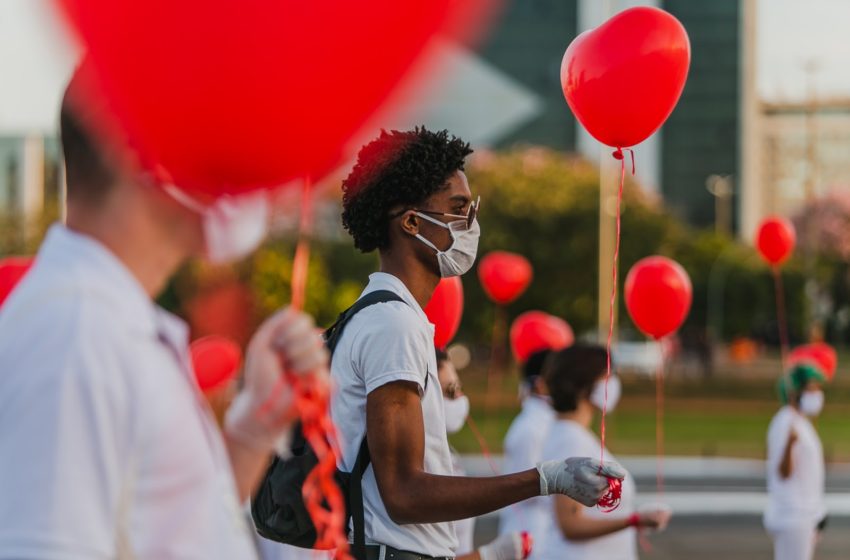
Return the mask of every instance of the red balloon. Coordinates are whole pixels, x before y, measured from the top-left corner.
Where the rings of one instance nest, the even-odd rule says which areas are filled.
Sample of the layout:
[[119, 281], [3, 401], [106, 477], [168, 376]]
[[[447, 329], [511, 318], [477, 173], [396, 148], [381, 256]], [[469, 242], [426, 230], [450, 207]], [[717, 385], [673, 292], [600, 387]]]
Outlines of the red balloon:
[[642, 142], [662, 125], [672, 112], [684, 88], [690, 62], [690, 43], [685, 29], [677, 19], [665, 11], [650, 7], [636, 7], [620, 12], [595, 29], [586, 31], [575, 38], [567, 48], [561, 65], [561, 84], [568, 104], [576, 117], [592, 136], [604, 144], [618, 148], [630, 147]]
[[775, 266], [782, 264], [792, 254], [796, 241], [796, 234], [793, 224], [785, 218], [777, 216], [771, 216], [762, 221], [758, 229], [756, 239], [757, 249], [766, 262]]
[[[62, 7], [87, 48], [98, 86], [140, 163], [159, 178], [191, 191], [216, 195], [278, 186], [307, 175], [316, 181], [344, 159], [346, 145], [388, 97], [433, 37], [440, 32], [470, 30], [489, 0], [368, 1], [310, 0], [59, 0]], [[110, 124], [98, 123], [101, 132], [112, 130]]]
[[478, 274], [484, 290], [490, 299], [500, 305], [505, 305], [515, 300], [526, 290], [531, 281], [533, 273], [531, 265], [525, 257], [517, 254], [501, 251], [494, 251], [483, 257], [478, 267]]
[[669, 335], [679, 328], [688, 314], [692, 300], [692, 287], [690, 279], [685, 270], [673, 260], [659, 256], [651, 256], [643, 259], [636, 263], [628, 273], [625, 284], [625, 296], [626, 306], [633, 321], [642, 332], [656, 339]]
[[435, 327], [434, 344], [443, 351], [456, 334], [461, 322], [464, 301], [462, 284], [459, 277], [442, 278], [424, 311], [429, 320]]
[[509, 336], [513, 355], [518, 362], [523, 363], [533, 354], [542, 350], [559, 350], [571, 346], [574, 341], [574, 333], [567, 322], [557, 317], [541, 311], [530, 311], [522, 314], [515, 319], [511, 327]]
[[242, 359], [241, 347], [229, 338], [213, 335], [198, 339], [191, 343], [190, 348], [191, 359], [199, 387], [206, 394], [225, 384], [236, 376], [241, 365]]
[[0, 307], [4, 303], [13, 290], [30, 269], [34, 261], [33, 257], [7, 257], [0, 260]]
[[799, 346], [790, 353], [788, 360], [790, 365], [801, 363], [811, 363], [820, 369], [824, 374], [827, 380], [831, 381], [834, 377], [837, 367], [838, 360], [836, 351], [829, 345], [821, 342]]

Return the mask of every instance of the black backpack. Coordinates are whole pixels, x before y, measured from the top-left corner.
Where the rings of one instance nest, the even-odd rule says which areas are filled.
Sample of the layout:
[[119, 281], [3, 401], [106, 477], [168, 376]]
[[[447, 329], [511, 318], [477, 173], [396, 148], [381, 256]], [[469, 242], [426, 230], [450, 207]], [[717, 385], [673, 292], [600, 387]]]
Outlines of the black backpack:
[[[252, 501], [252, 516], [258, 533], [268, 539], [302, 548], [313, 549], [318, 535], [303, 501], [302, 488], [307, 476], [319, 462], [312, 448], [306, 441], [298, 424], [295, 429], [291, 448], [292, 456], [284, 460], [276, 456], [270, 465]], [[366, 552], [362, 478], [371, 461], [365, 435], [359, 449], [353, 469], [350, 473], [336, 470], [335, 477], [346, 502], [346, 525], [352, 519], [354, 532], [352, 555], [359, 560], [365, 560]], [[374, 304], [395, 301], [404, 301], [396, 294], [384, 289], [366, 294], [340, 315], [338, 319], [324, 334], [326, 345], [332, 356], [345, 327], [352, 317], [361, 310]]]

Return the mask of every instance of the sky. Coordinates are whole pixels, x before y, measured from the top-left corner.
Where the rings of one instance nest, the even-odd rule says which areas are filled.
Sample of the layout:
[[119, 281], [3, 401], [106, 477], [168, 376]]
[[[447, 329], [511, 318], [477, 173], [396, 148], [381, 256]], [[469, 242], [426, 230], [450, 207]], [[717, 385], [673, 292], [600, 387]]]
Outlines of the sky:
[[798, 100], [807, 98], [808, 79], [805, 69], [806, 63], [813, 60], [817, 68], [812, 79], [817, 97], [850, 97], [850, 6], [850, 0], [758, 0], [757, 77], [759, 93], [768, 100]]
[[[760, 95], [767, 100], [800, 100], [806, 97], [809, 80], [804, 69], [808, 61], [816, 61], [817, 67], [813, 80], [818, 97], [850, 96], [850, 0], [758, 0], [757, 47], [757, 82]], [[49, 11], [50, 0], [0, 0], [0, 133], [27, 128], [50, 130], [55, 126], [55, 109], [76, 54], [56, 21], [51, 19]], [[714, 0], [691, 0], [695, 2]]]

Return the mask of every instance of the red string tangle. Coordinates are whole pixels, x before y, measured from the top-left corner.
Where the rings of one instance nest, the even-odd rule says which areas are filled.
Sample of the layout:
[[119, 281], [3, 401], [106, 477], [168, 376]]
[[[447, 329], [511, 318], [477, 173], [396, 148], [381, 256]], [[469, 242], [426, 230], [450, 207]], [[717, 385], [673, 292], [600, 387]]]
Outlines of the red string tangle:
[[[276, 399], [288, 384], [293, 392], [293, 406], [299, 416], [302, 433], [317, 457], [318, 463], [306, 478], [302, 488], [304, 503], [316, 529], [317, 537], [314, 547], [321, 550], [336, 550], [335, 558], [339, 560], [352, 560], [345, 528], [345, 503], [334, 476], [340, 452], [336, 429], [330, 417], [329, 404], [330, 395], [325, 384], [319, 383], [311, 376], [298, 376], [287, 373], [277, 383], [270, 400]], [[291, 285], [292, 290], [291, 307], [300, 310], [304, 306], [310, 251], [310, 237], [312, 232], [313, 218], [312, 192], [310, 181], [306, 179], [302, 192], [299, 238], [293, 262]]]
[[[606, 415], [608, 403], [608, 384], [611, 374], [611, 351], [614, 327], [614, 313], [616, 301], [618, 274], [618, 266], [621, 232], [621, 205], [626, 173], [625, 160], [622, 148], [618, 148], [612, 155], [616, 159], [620, 161], [621, 166], [620, 181], [617, 198], [616, 213], [616, 238], [612, 269], [612, 290], [609, 305], [609, 326], [606, 345], [607, 355], [607, 360], [604, 390], [604, 399], [600, 427], [601, 444], [600, 449], [600, 461], [604, 461], [604, 454], [606, 434]], [[598, 502], [599, 507], [608, 512], [615, 510], [619, 506], [622, 490], [621, 480], [609, 479], [609, 490]], [[635, 170], [634, 150], [626, 149], [631, 154], [632, 168], [632, 173], [634, 176]], [[600, 465], [600, 474], [602, 473]]]

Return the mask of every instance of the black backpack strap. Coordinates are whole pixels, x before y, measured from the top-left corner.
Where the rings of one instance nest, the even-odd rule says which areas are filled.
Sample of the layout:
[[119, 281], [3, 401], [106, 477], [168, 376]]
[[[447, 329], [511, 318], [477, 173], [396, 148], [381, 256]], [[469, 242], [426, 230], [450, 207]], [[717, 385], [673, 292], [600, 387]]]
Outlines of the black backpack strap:
[[349, 490], [349, 510], [352, 516], [353, 532], [353, 544], [352, 549], [353, 557], [357, 560], [366, 560], [365, 527], [365, 516], [363, 500], [362, 479], [371, 461], [367, 440], [364, 435], [351, 475]]
[[361, 297], [347, 310], [340, 314], [336, 322], [325, 331], [324, 335], [327, 347], [332, 356], [339, 341], [345, 327], [350, 320], [356, 314], [367, 307], [380, 303], [384, 303], [394, 301], [405, 302], [398, 294], [388, 290], [378, 290], [366, 294]]
[[[358, 560], [366, 560], [365, 529], [365, 516], [363, 499], [362, 478], [371, 461], [366, 436], [363, 437], [350, 477], [348, 497], [348, 507], [352, 517], [353, 545], [352, 550], [354, 558]], [[378, 290], [366, 294], [356, 301], [352, 306], [342, 313], [334, 324], [325, 331], [325, 339], [327, 347], [332, 356], [339, 341], [346, 325], [358, 312], [374, 304], [394, 301], [405, 302], [398, 294], [388, 290]]]

